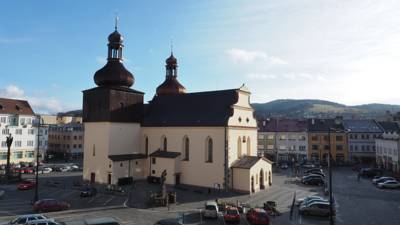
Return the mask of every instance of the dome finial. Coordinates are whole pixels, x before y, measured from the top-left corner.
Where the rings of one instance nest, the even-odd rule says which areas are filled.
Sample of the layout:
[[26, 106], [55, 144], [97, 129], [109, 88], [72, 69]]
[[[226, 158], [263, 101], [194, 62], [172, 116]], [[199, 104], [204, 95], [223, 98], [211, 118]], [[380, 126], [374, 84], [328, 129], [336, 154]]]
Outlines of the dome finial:
[[117, 32], [119, 19], [118, 15], [116, 15], [115, 20], [115, 32], [116, 30]]
[[170, 47], [171, 55], [173, 55], [173, 42], [171, 37], [170, 43]]

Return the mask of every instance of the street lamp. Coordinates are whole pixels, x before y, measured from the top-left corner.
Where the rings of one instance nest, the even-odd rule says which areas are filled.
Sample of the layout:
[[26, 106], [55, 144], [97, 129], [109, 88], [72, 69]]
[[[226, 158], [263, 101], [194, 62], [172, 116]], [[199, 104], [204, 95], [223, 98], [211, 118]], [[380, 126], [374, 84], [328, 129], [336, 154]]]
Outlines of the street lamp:
[[40, 137], [39, 133], [40, 129], [40, 124], [41, 118], [39, 114], [37, 117], [37, 145], [36, 162], [35, 179], [36, 182], [34, 196], [33, 203], [34, 203], [39, 200], [38, 190], [39, 184], [39, 151], [40, 153], [39, 146]]
[[7, 156], [6, 173], [6, 178], [8, 183], [10, 180], [10, 175], [11, 177], [10, 171], [11, 173], [10, 168], [10, 158], [11, 150], [10, 150], [13, 140], [13, 136], [12, 138], [11, 132], [8, 137], [6, 137], [7, 152]]

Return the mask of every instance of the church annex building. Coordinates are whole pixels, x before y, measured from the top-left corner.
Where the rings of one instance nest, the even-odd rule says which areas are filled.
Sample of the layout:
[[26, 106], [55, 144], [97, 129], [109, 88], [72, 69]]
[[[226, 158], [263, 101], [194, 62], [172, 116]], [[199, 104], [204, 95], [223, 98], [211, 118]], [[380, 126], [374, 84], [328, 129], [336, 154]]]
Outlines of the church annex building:
[[148, 104], [144, 102], [144, 93], [131, 88], [134, 82], [134, 77], [122, 64], [123, 39], [117, 28], [108, 36], [108, 57], [106, 65], [95, 73], [94, 80], [97, 87], [83, 91], [83, 119], [85, 127], [84, 146], [84, 179], [93, 183], [108, 184], [117, 184], [120, 178], [131, 177], [135, 180], [151, 177], [159, 177], [165, 169], [167, 173], [166, 183], [174, 185], [182, 184], [239, 191], [249, 193], [268, 188], [272, 182], [271, 162], [262, 157], [257, 157], [257, 126], [250, 103], [250, 92], [245, 86], [235, 89], [188, 93], [183, 85], [177, 81], [177, 60], [172, 54], [166, 61], [166, 80], [156, 89], [156, 94]]

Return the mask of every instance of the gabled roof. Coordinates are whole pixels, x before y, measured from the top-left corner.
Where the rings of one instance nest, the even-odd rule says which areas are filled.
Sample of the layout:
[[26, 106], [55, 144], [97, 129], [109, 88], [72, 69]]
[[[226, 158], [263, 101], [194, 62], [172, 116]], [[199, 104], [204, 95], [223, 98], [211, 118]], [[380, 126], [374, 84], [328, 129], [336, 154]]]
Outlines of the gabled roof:
[[156, 96], [151, 100], [146, 108], [146, 110], [142, 125], [146, 127], [161, 126], [223, 126], [227, 124], [229, 118], [233, 112], [232, 105], [238, 101], [238, 96], [237, 89], [230, 89], [228, 90], [202, 92], [171, 95], [166, 95]]
[[263, 120], [258, 121], [258, 124], [259, 132], [303, 132], [307, 131], [307, 121], [303, 120], [293, 119], [285, 119], [273, 118], [275, 119]]
[[331, 129], [339, 130], [344, 132], [345, 130], [342, 122], [336, 121], [333, 119], [309, 119], [308, 122], [308, 131], [311, 132], [328, 132], [330, 128]]
[[381, 133], [382, 131], [378, 124], [373, 120], [344, 120], [343, 123], [344, 128], [350, 132], [353, 133]]
[[249, 169], [255, 165], [259, 160], [263, 160], [272, 164], [272, 162], [267, 159], [263, 157], [253, 156], [243, 156], [243, 157], [237, 160], [233, 163], [231, 167], [234, 168]]
[[178, 152], [163, 151], [159, 150], [158, 150], [154, 152], [149, 155], [150, 157], [167, 158], [175, 158], [182, 154]]
[[381, 127], [384, 132], [390, 133], [397, 132], [395, 133], [399, 133], [400, 129], [399, 125], [395, 122], [381, 121], [382, 122], [378, 122], [379, 126]]
[[25, 100], [10, 99], [4, 98], [0, 98], [0, 114], [9, 114], [28, 115], [34, 115], [34, 113], [29, 103]]
[[135, 154], [129, 154], [113, 155], [109, 155], [108, 158], [113, 161], [115, 162], [116, 161], [124, 161], [138, 159], [143, 159], [148, 157], [144, 154], [138, 153]]

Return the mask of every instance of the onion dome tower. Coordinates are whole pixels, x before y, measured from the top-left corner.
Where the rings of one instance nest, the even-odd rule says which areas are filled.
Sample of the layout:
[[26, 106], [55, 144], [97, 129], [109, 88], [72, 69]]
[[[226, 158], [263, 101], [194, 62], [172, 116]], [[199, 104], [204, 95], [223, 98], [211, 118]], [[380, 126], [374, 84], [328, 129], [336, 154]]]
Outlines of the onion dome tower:
[[164, 95], [173, 95], [182, 94], [186, 93], [186, 88], [182, 85], [181, 85], [177, 79], [177, 69], [178, 65], [177, 64], [177, 60], [173, 55], [172, 49], [171, 51], [171, 55], [166, 60], [166, 78], [164, 82], [159, 86], [158, 86], [156, 90], [156, 94], [157, 96]]
[[122, 54], [123, 46], [124, 48], [123, 41], [123, 37], [118, 31], [117, 23], [118, 19], [116, 17], [115, 30], [108, 37], [108, 56], [106, 65], [95, 73], [94, 78], [95, 83], [99, 86], [112, 86], [131, 87], [134, 82], [134, 78], [132, 74], [123, 66], [122, 61], [123, 61]]
[[106, 65], [97, 71], [94, 75], [94, 81], [97, 87], [83, 91], [83, 122], [122, 122], [137, 123], [141, 121], [142, 117], [144, 93], [130, 88], [134, 82], [134, 77], [122, 64], [123, 59], [122, 54], [123, 46], [123, 37], [118, 31], [118, 18], [115, 19], [115, 29], [108, 37], [108, 55]]

